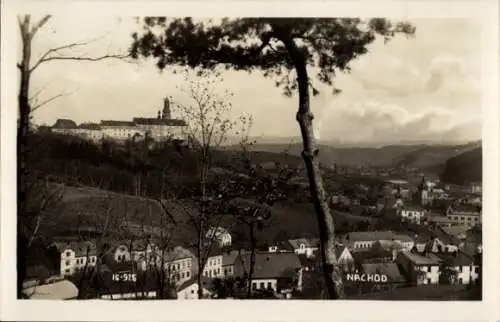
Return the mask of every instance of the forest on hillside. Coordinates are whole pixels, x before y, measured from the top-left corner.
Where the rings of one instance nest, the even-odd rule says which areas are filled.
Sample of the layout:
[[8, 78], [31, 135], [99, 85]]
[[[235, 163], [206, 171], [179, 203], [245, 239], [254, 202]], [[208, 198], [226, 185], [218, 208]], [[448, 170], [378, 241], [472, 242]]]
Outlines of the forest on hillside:
[[482, 147], [469, 151], [465, 152], [449, 159], [445, 163], [441, 178], [443, 182], [460, 185], [465, 185], [474, 182], [482, 182]]

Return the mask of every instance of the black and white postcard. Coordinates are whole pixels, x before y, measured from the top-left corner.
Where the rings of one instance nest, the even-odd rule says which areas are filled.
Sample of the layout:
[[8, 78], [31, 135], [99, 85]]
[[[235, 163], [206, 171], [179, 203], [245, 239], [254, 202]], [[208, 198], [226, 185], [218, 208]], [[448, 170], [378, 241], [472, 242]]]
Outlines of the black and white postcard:
[[498, 4], [493, 1], [390, 2], [378, 1], [148, 2], [6, 1], [2, 11], [2, 308], [6, 320], [306, 321], [377, 320], [487, 321], [496, 317], [499, 272], [496, 245], [498, 241]]

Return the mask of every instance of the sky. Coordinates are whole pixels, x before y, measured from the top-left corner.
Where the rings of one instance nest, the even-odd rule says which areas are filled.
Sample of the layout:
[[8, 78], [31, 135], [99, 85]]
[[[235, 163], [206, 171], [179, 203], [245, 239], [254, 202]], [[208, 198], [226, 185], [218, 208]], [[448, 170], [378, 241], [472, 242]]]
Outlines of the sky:
[[[481, 139], [480, 49], [481, 29], [473, 20], [427, 19], [410, 21], [417, 27], [415, 38], [398, 36], [386, 44], [381, 39], [371, 45], [368, 53], [351, 64], [352, 69], [349, 74], [337, 74], [334, 85], [342, 90], [341, 95], [332, 95], [330, 89], [322, 87], [320, 96], [312, 98], [311, 107], [315, 116], [314, 123], [317, 138], [326, 141], [350, 143], [395, 143], [403, 141], [469, 141]], [[40, 91], [40, 101], [62, 92], [67, 94], [37, 110], [34, 117], [36, 123], [51, 125], [59, 118], [69, 118], [78, 122], [98, 122], [105, 119], [128, 120], [134, 117], [155, 117], [162, 104], [162, 98], [168, 95], [179, 101], [187, 100], [175, 86], [183, 83], [182, 77], [167, 70], [160, 74], [152, 60], [129, 63], [113, 60], [97, 62], [54, 61], [41, 65], [33, 75], [32, 92]], [[299, 97], [286, 98], [274, 84], [274, 80], [264, 78], [260, 72], [227, 72], [219, 89], [227, 88], [233, 92], [231, 118], [236, 119], [241, 113], [250, 113], [255, 119], [251, 135], [262, 137], [296, 137], [301, 135], [295, 117]], [[132, 17], [96, 19], [88, 15], [65, 14], [53, 17], [37, 35], [33, 44], [33, 61], [48, 49], [70, 43], [98, 39], [74, 54], [102, 55], [108, 53], [125, 53], [131, 43], [131, 33], [141, 28]]]

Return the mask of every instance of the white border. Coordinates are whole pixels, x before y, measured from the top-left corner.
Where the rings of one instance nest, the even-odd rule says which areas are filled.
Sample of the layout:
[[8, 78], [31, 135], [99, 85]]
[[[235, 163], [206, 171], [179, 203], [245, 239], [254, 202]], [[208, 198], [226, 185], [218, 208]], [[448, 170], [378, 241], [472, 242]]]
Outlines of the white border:
[[[1, 287], [0, 308], [1, 320], [39, 320], [66, 321], [75, 320], [138, 321], [142, 320], [207, 321], [235, 320], [240, 321], [307, 321], [373, 320], [386, 321], [416, 320], [421, 321], [495, 321], [499, 286], [498, 272], [498, 208], [499, 159], [498, 148], [499, 127], [498, 80], [498, 17], [499, 9], [497, 0], [461, 1], [343, 1], [246, 1], [172, 1], [164, 2], [128, 1], [88, 2], [68, 1], [15, 1], [2, 1], [1, 107], [1, 229]], [[56, 14], [72, 11], [92, 14], [98, 19], [113, 16], [157, 15], [210, 17], [219, 16], [379, 16], [395, 18], [447, 18], [472, 17], [480, 19], [483, 25], [482, 49], [483, 123], [484, 214], [489, 214], [483, 218], [484, 233], [485, 267], [484, 300], [480, 302], [444, 302], [334, 301], [171, 301], [121, 302], [86, 301], [76, 302], [24, 301], [15, 300], [15, 173], [15, 153], [17, 74], [15, 65], [18, 33], [15, 15], [19, 12], [25, 12], [27, 7], [31, 12], [44, 12]]]

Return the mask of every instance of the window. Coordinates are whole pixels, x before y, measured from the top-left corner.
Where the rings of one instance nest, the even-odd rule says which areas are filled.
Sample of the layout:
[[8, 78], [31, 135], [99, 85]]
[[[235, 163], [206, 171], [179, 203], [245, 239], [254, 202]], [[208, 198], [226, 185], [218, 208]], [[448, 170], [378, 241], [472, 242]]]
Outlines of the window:
[[260, 282], [260, 289], [264, 289], [265, 285], [264, 287], [264, 282]]
[[427, 280], [427, 284], [431, 284], [432, 282], [431, 278], [428, 278]]
[[71, 256], [71, 252], [70, 251], [66, 251], [65, 255], [66, 253], [66, 257], [70, 257]]
[[256, 282], [252, 282], [252, 288], [254, 291], [257, 287], [257, 283]]
[[191, 294], [194, 294], [194, 290], [191, 290]]
[[70, 273], [70, 269], [65, 269], [65, 273], [69, 273], [68, 274]]
[[185, 275], [183, 271], [181, 274], [181, 278], [184, 278]]
[[190, 271], [186, 272], [186, 278], [189, 278], [190, 276], [190, 272], [188, 272]]
[[267, 283], [267, 288], [270, 289], [272, 289], [272, 283], [270, 282]]
[[479, 272], [479, 268], [477, 265], [474, 269], [474, 271], [477, 275]]
[[463, 267], [461, 266], [459, 266], [459, 272], [462, 273], [463, 269]]
[[70, 265], [70, 261], [68, 260], [66, 260], [65, 264], [67, 265], [65, 266], [69, 266]]

